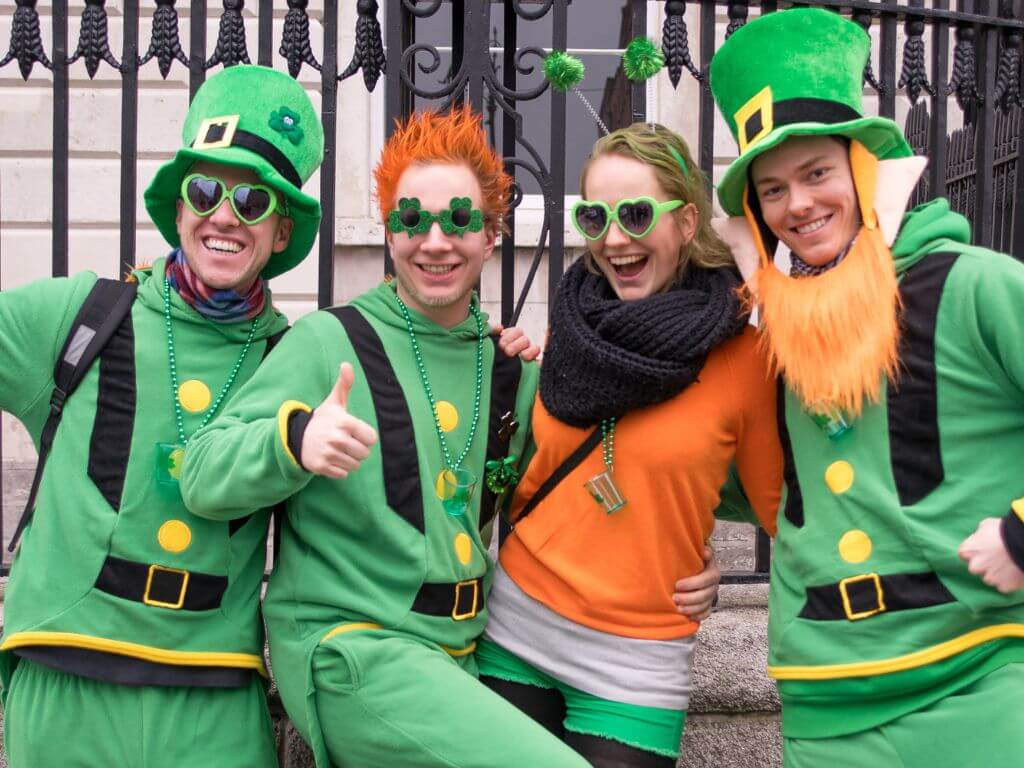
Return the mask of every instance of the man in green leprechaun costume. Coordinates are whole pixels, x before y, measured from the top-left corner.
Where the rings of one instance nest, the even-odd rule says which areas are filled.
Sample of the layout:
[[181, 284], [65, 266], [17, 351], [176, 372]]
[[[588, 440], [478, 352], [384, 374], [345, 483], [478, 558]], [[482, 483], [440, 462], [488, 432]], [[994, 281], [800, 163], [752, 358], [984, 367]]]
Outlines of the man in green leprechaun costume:
[[7, 755], [12, 768], [83, 766], [251, 768], [277, 765], [267, 704], [259, 596], [268, 513], [262, 510], [228, 523], [194, 517], [184, 508], [177, 481], [192, 434], [224, 406], [254, 372], [288, 321], [272, 308], [266, 280], [297, 265], [309, 252], [319, 227], [320, 205], [300, 189], [322, 161], [323, 138], [319, 120], [304, 90], [287, 75], [257, 66], [237, 66], [211, 77], [197, 92], [185, 119], [182, 149], [158, 171], [144, 198], [153, 222], [174, 249], [168, 257], [133, 272], [129, 284], [100, 280], [92, 273], [40, 281], [0, 295], [0, 407], [24, 422], [40, 449], [41, 465], [6, 593], [5, 622], [0, 653]]
[[[739, 144], [740, 155], [721, 179], [718, 199], [732, 218], [720, 228], [748, 277], [748, 287], [761, 312], [765, 342], [786, 385], [779, 404], [786, 482], [771, 575], [769, 674], [779, 682], [787, 766], [1018, 766], [1024, 750], [1024, 499], [1024, 322], [1024, 266], [1005, 255], [969, 245], [969, 223], [940, 198], [905, 213], [908, 197], [926, 162], [914, 157], [896, 123], [861, 114], [862, 77], [870, 42], [862, 28], [830, 11], [803, 9], [766, 14], [733, 34], [711, 62], [713, 96]], [[784, 274], [773, 262], [779, 242], [791, 251], [791, 268]]]
[[286, 501], [281, 553], [264, 600], [272, 662], [284, 705], [298, 730], [314, 751], [317, 766], [474, 766], [584, 766], [588, 764], [547, 731], [477, 681], [473, 650], [487, 618], [486, 599], [493, 568], [479, 529], [490, 517], [498, 495], [514, 482], [526, 442], [538, 370], [498, 351], [474, 290], [502, 224], [511, 181], [472, 111], [462, 108], [448, 114], [416, 114], [388, 140], [374, 175], [397, 277], [342, 306], [315, 313], [298, 322], [268, 361], [215, 422], [197, 435], [187, 454], [182, 483], [185, 500], [194, 513], [216, 519], [243, 518], [264, 506]]

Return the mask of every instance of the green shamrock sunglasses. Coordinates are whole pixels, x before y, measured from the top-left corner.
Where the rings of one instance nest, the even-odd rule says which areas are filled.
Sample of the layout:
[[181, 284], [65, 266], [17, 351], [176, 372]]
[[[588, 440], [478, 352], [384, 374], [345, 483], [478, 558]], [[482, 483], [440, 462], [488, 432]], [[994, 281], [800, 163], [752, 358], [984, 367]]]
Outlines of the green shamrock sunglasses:
[[435, 213], [422, 209], [419, 198], [400, 198], [399, 209], [390, 211], [388, 219], [388, 229], [395, 234], [406, 232], [409, 238], [429, 232], [434, 222], [438, 222], [443, 232], [447, 235], [457, 234], [461, 239], [466, 231], [475, 232], [482, 231], [484, 224], [483, 212], [479, 209], [472, 208], [471, 198], [451, 198], [448, 209]]
[[241, 221], [248, 225], [255, 225], [269, 217], [277, 208], [278, 196], [271, 187], [259, 184], [241, 183], [228, 189], [223, 181], [196, 173], [186, 176], [182, 183], [181, 197], [192, 212], [201, 217], [209, 216], [220, 207], [225, 198], [229, 199], [232, 210]]
[[684, 205], [684, 201], [678, 199], [660, 202], [650, 197], [645, 196], [636, 198], [620, 200], [612, 207], [602, 201], [594, 201], [580, 200], [574, 204], [571, 214], [572, 222], [579, 233], [588, 240], [598, 240], [604, 237], [613, 221], [619, 226], [620, 230], [630, 237], [636, 239], [642, 238], [649, 234], [657, 224], [662, 214], [676, 209]]

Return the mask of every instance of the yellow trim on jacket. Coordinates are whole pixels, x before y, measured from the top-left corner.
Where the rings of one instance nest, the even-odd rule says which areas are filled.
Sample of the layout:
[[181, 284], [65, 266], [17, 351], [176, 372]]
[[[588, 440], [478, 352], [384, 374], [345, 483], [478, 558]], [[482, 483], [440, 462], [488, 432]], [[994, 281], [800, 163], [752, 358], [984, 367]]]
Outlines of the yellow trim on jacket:
[[303, 411], [307, 413], [311, 413], [313, 409], [309, 406], [299, 401], [293, 400], [287, 400], [280, 407], [278, 411], [277, 419], [279, 435], [282, 446], [286, 454], [296, 466], [302, 467], [292, 452], [288, 443], [288, 423], [290, 415], [296, 411]]
[[37, 631], [16, 633], [4, 639], [0, 647], [0, 651], [8, 651], [16, 648], [33, 646], [72, 647], [132, 657], [157, 664], [183, 666], [222, 667], [252, 669], [267, 677], [262, 657], [251, 654], [228, 652], [198, 652], [169, 650], [133, 643], [73, 633]]
[[988, 641], [1003, 638], [1024, 638], [1024, 624], [999, 624], [975, 630], [953, 639], [925, 649], [893, 658], [840, 664], [808, 666], [768, 666], [768, 675], [777, 680], [827, 680], [844, 678], [865, 677], [906, 671], [941, 661]]

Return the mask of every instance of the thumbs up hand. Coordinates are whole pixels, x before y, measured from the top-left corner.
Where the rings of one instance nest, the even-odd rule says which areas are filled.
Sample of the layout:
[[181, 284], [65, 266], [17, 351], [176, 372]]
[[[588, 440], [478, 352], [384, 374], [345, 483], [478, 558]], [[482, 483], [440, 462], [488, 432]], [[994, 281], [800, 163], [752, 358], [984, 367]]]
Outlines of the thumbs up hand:
[[353, 367], [348, 363], [342, 363], [336, 383], [325, 399], [313, 412], [302, 437], [301, 454], [302, 465], [308, 472], [337, 479], [346, 477], [351, 472], [356, 470], [369, 455], [369, 450], [377, 441], [377, 434], [369, 424], [351, 415], [347, 409], [347, 399], [355, 378]]

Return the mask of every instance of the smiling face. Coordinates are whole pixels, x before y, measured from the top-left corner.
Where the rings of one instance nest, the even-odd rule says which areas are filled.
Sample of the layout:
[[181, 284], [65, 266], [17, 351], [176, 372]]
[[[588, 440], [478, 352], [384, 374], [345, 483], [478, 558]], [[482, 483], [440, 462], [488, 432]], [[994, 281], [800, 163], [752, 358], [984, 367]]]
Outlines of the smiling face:
[[[614, 221], [602, 238], [588, 242], [589, 252], [619, 298], [625, 301], [645, 298], [663, 290], [676, 278], [682, 251], [694, 236], [697, 224], [697, 211], [692, 203], [662, 215], [653, 229], [643, 238], [635, 239], [625, 234]], [[672, 198], [662, 188], [652, 167], [636, 159], [615, 154], [603, 154], [595, 158], [587, 168], [583, 192], [586, 200], [604, 202], [613, 208], [621, 200], [648, 196], [662, 203]]]
[[[232, 208], [229, 200], [225, 199], [213, 213], [201, 218], [179, 199], [176, 223], [182, 250], [191, 269], [204, 284], [211, 288], [223, 290], [230, 289], [243, 293], [251, 287], [272, 255], [286, 248], [291, 234], [293, 222], [283, 217], [276, 211], [264, 220], [254, 225], [247, 225], [240, 220]], [[218, 179], [229, 189], [240, 183], [260, 183], [257, 174], [251, 170], [204, 162], [194, 164], [190, 172]]]
[[[433, 222], [428, 232], [409, 237], [406, 232], [386, 233], [398, 283], [398, 295], [406, 304], [443, 327], [452, 327], [462, 322], [468, 315], [471, 292], [479, 279], [484, 263], [493, 253], [496, 236], [493, 226], [486, 224], [480, 232], [466, 231], [461, 237], [457, 234], [445, 235], [439, 222]], [[411, 165], [401, 174], [395, 193], [396, 200], [418, 198], [421, 209], [436, 214], [448, 208], [452, 198], [470, 198], [472, 208], [481, 209], [481, 187], [474, 173], [463, 164], [432, 163]]]
[[843, 143], [829, 136], [804, 136], [791, 138], [755, 159], [751, 168], [752, 178], [765, 223], [777, 238], [808, 265], [821, 266], [835, 259], [852, 240], [860, 227], [859, 205], [850, 168], [848, 147]]

